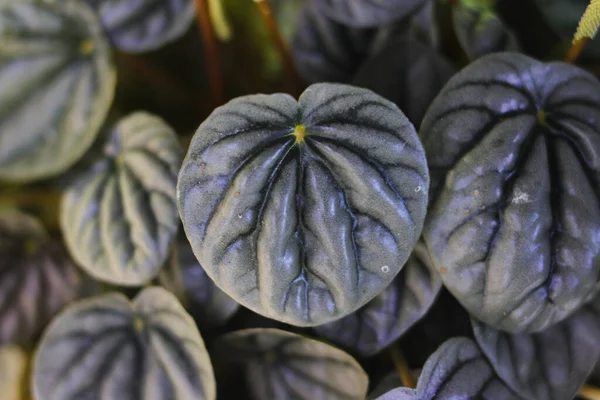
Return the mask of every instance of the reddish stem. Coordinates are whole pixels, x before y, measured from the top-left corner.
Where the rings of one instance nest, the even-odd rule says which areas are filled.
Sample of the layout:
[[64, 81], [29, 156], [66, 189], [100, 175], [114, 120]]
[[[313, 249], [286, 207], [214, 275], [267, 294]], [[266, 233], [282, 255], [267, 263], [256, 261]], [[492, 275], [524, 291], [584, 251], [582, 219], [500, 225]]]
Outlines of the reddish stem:
[[584, 49], [586, 45], [590, 40], [589, 38], [585, 38], [577, 40], [573, 43], [569, 49], [565, 58], [565, 62], [570, 64], [574, 64], [580, 56]]

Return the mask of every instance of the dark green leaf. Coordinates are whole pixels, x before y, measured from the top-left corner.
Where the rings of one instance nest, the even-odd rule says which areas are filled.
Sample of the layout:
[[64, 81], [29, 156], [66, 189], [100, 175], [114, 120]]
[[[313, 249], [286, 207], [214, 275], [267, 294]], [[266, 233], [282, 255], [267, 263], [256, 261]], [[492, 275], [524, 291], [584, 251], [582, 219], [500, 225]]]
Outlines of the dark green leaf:
[[423, 242], [419, 242], [403, 269], [387, 288], [366, 305], [357, 311], [341, 319], [319, 326], [315, 328], [318, 334], [331, 341], [366, 356], [370, 356], [377, 353], [400, 337], [419, 320], [424, 316], [433, 303], [441, 287], [441, 280], [438, 273], [431, 264], [427, 250]]
[[378, 26], [394, 22], [417, 12], [426, 4], [428, 0], [355, 0], [351, 1], [347, 0], [319, 0], [318, 3], [321, 11], [330, 18], [342, 24], [355, 27], [371, 27]]
[[213, 357], [226, 365], [232, 363], [243, 363], [245, 367], [247, 385], [253, 399], [258, 400], [288, 399], [307, 400], [349, 400], [353, 399], [360, 400], [365, 398], [368, 385], [368, 377], [358, 363], [349, 355], [340, 350], [321, 342], [303, 337], [299, 335], [275, 329], [248, 329], [227, 334], [218, 339], [211, 353]]
[[47, 400], [71, 400], [94, 399], [98, 400], [169, 399], [177, 400], [204, 399], [215, 400], [215, 385], [212, 367], [202, 339], [193, 321], [174, 296], [162, 288], [152, 287], [141, 292], [132, 303], [121, 294], [114, 293], [86, 300], [72, 305], [58, 316], [46, 331], [35, 355], [33, 371], [33, 388], [35, 398]]
[[86, 271], [97, 279], [119, 285], [141, 285], [154, 278], [167, 259], [170, 246], [178, 229], [178, 216], [175, 195], [177, 174], [181, 159], [181, 152], [176, 134], [160, 118], [144, 113], [135, 113], [119, 121], [104, 149], [105, 156], [68, 188], [61, 205], [61, 225], [69, 250], [76, 260]]
[[343, 85], [317, 84], [308, 88], [298, 101], [284, 94], [246, 96], [234, 100], [215, 110], [196, 132], [179, 176], [178, 195], [180, 213], [187, 236], [202, 266], [221, 289], [243, 305], [268, 317], [298, 326], [314, 326], [340, 318], [360, 308], [387, 287], [405, 263], [419, 237], [426, 207], [429, 179], [424, 154], [412, 125], [395, 105], [370, 91]]
[[142, 52], [156, 49], [182, 36], [188, 29], [194, 20], [195, 14], [194, 0], [145, 0], [141, 1], [119, 0], [83, 0], [96, 10], [113, 45], [122, 50], [132, 52]]
[[90, 8], [76, 0], [52, 1], [30, 0], [1, 0], [0, 5], [0, 112], [0, 180], [28, 181], [56, 175], [66, 170], [78, 160], [91, 145], [98, 132], [111, 104], [116, 80], [110, 57], [109, 49], [96, 16]]
[[584, 383], [595, 363], [600, 356], [600, 296], [565, 320], [539, 333], [512, 335], [495, 329], [473, 320], [474, 333], [479, 345], [500, 377], [514, 390], [527, 400], [537, 400], [542, 399], [553, 400], [572, 399]]
[[483, 57], [453, 77], [429, 109], [420, 130], [432, 175], [432, 200], [424, 233], [425, 240], [445, 285], [474, 317], [491, 326], [514, 333], [539, 331], [567, 317], [598, 291], [600, 271], [600, 241], [596, 239], [600, 231], [600, 164], [596, 161], [600, 153], [600, 82], [592, 75], [576, 67], [562, 63], [543, 64], [526, 56], [512, 53], [501, 53]]

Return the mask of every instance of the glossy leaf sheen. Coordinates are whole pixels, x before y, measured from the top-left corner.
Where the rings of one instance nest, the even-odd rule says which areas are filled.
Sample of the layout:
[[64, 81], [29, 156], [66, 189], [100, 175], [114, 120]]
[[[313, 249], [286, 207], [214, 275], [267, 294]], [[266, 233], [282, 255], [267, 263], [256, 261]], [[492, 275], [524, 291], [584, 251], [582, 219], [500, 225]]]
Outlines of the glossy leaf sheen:
[[8, 211], [0, 215], [0, 344], [13, 343], [32, 345], [51, 318], [66, 305], [79, 296], [82, 283], [82, 278], [77, 269], [62, 247], [50, 240], [40, 222], [27, 215], [14, 211]]
[[365, 398], [368, 385], [368, 377], [358, 363], [349, 355], [329, 345], [288, 332], [276, 329], [248, 329], [227, 334], [216, 341], [214, 354], [220, 361], [241, 363], [245, 364], [247, 384], [254, 400], [290, 399], [305, 400], [349, 400], [353, 399], [360, 400]]
[[432, 173], [432, 201], [423, 235], [445, 285], [474, 317], [494, 327], [511, 332], [539, 331], [567, 317], [598, 291], [600, 271], [600, 120], [600, 82], [593, 76], [576, 67], [561, 63], [544, 64], [519, 54], [501, 53], [481, 58], [453, 77], [429, 109], [421, 128], [421, 133]]
[[193, 321], [173, 295], [161, 288], [153, 287], [143, 290], [132, 303], [121, 294], [113, 293], [73, 304], [56, 318], [45, 333], [35, 356], [33, 375], [33, 390], [36, 399], [51, 400], [78, 400], [92, 398], [98, 400], [170, 399], [175, 400], [204, 399], [215, 400], [215, 385], [212, 367], [202, 339]]
[[460, 3], [453, 8], [453, 21], [455, 33], [462, 48], [471, 60], [479, 58], [490, 53], [506, 51], [519, 51], [519, 45], [515, 36], [504, 24], [494, 12], [486, 7], [478, 8], [465, 6]]
[[294, 35], [291, 47], [298, 71], [305, 81], [310, 83], [325, 82], [334, 82], [345, 83], [350, 81], [362, 62], [367, 56], [376, 33], [376, 29], [360, 29], [348, 27], [337, 23], [323, 14], [316, 4], [321, 0], [306, 0], [303, 5], [298, 18], [298, 25]]
[[[426, 206], [429, 179], [424, 154], [413, 127], [395, 105], [370, 91], [343, 85], [317, 84], [308, 88], [298, 101], [285, 94], [247, 96], [236, 99], [215, 110], [196, 132], [179, 176], [178, 193], [180, 213], [187, 236], [202, 266], [221, 289], [243, 305], [270, 318], [301, 326], [314, 326], [345, 316], [368, 302], [389, 284], [407, 260], [419, 236]], [[304, 126], [305, 138], [297, 145], [293, 132], [299, 124]]]
[[387, 288], [366, 305], [357, 311], [341, 319], [314, 328], [318, 334], [331, 341], [366, 356], [370, 356], [377, 353], [400, 337], [410, 328], [425, 315], [433, 303], [441, 287], [441, 278], [430, 262], [427, 250], [423, 242], [419, 242], [403, 269]]
[[177, 39], [185, 33], [194, 21], [195, 13], [194, 0], [83, 0], [96, 10], [113, 45], [122, 50], [132, 52], [143, 52], [153, 50]]
[[419, 10], [429, 0], [355, 0], [351, 1], [347, 0], [319, 0], [318, 4], [324, 14], [342, 24], [355, 27], [372, 27], [392, 23], [419, 11]]
[[121, 285], [142, 285], [155, 276], [167, 258], [170, 246], [178, 228], [178, 216], [175, 195], [176, 180], [181, 158], [181, 152], [176, 134], [160, 119], [147, 113], [135, 113], [123, 119], [117, 124], [105, 149], [105, 157], [98, 162], [67, 190], [61, 205], [61, 225], [69, 250], [79, 264], [96, 279]]
[[369, 89], [395, 103], [407, 116], [415, 126], [419, 126], [429, 106], [455, 71], [454, 67], [434, 50], [416, 40], [402, 37], [391, 41], [362, 65], [353, 80], [354, 85]]
[[85, 4], [72, 0], [47, 2], [32, 0], [0, 0], [0, 113], [0, 179], [14, 181], [28, 181], [56, 175], [66, 170], [77, 161], [92, 144], [111, 105], [116, 79], [110, 57], [110, 50], [96, 16]]
[[551, 400], [572, 399], [577, 393], [600, 356], [600, 296], [567, 319], [539, 333], [512, 335], [495, 329], [473, 320], [474, 333], [479, 345], [499, 375], [508, 385], [525, 399], [530, 400], [546, 399]]
[[437, 400], [460, 399], [502, 400], [521, 400], [518, 396], [514, 393], [499, 379], [483, 354], [472, 340], [462, 337], [457, 337], [447, 341], [429, 358], [422, 370], [416, 389], [404, 388], [393, 389], [372, 400]]

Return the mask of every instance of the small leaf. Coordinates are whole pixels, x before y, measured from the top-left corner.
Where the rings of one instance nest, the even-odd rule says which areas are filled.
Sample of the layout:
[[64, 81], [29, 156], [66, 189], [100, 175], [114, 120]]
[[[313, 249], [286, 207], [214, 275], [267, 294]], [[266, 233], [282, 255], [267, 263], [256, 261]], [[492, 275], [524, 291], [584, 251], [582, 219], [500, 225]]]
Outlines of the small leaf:
[[419, 237], [426, 208], [429, 178], [424, 154], [412, 125], [394, 104], [367, 90], [340, 84], [317, 84], [309, 87], [298, 100], [284, 94], [245, 96], [231, 101], [215, 110], [196, 132], [179, 175], [178, 186], [179, 209], [185, 231], [194, 252], [207, 273], [223, 291], [243, 305], [270, 318], [298, 326], [314, 326], [340, 318], [360, 308], [387, 287], [406, 262]]
[[15, 211], [7, 211], [0, 213], [0, 344], [15, 343], [31, 346], [51, 318], [66, 305], [80, 296], [84, 281], [77, 268], [69, 258], [64, 249], [50, 239], [39, 221], [25, 214]]
[[61, 205], [61, 225], [68, 248], [75, 259], [89, 274], [100, 280], [119, 285], [135, 286], [144, 284], [157, 275], [167, 258], [170, 246], [178, 229], [178, 218], [175, 194], [176, 179], [181, 157], [181, 152], [177, 138], [172, 129], [159, 118], [145, 113], [135, 113], [119, 121], [104, 149], [105, 156], [68, 188]]
[[187, 240], [182, 237], [177, 243], [168, 266], [158, 276], [160, 284], [176, 295], [194, 318], [203, 327], [214, 327], [222, 325], [238, 310], [239, 304], [226, 294], [220, 290], [208, 276], [197, 260]]
[[194, 0], [148, 0], [140, 1], [118, 0], [83, 0], [96, 10], [113, 45], [122, 50], [130, 52], [143, 52], [157, 49], [179, 38], [190, 28], [195, 16]]
[[193, 320], [185, 311], [174, 296], [162, 288], [152, 287], [143, 290], [132, 303], [121, 294], [113, 293], [86, 300], [72, 305], [57, 317], [46, 331], [35, 355], [33, 371], [33, 390], [36, 399], [51, 400], [79, 400], [83, 399], [114, 400], [172, 399], [176, 400], [203, 399], [212, 400], [216, 398], [213, 370], [202, 339]]
[[243, 363], [245, 367], [247, 385], [254, 400], [290, 399], [322, 400], [351, 399], [361, 400], [365, 398], [368, 385], [368, 377], [361, 367], [352, 357], [340, 350], [326, 344], [291, 333], [276, 329], [248, 329], [227, 334], [216, 340], [212, 355], [222, 363]]
[[411, 256], [402, 270], [386, 289], [366, 305], [357, 311], [341, 319], [315, 327], [316, 333], [337, 344], [356, 351], [364, 356], [370, 356], [377, 353], [400, 337], [410, 328], [425, 315], [433, 303], [441, 287], [441, 278], [430, 262], [427, 250], [423, 242], [418, 242]]
[[398, 21], [419, 11], [429, 0], [355, 0], [351, 1], [345, 0], [319, 0], [318, 3], [321, 11], [330, 18], [342, 24], [354, 27], [373, 27], [391, 23]]
[[76, 162], [92, 144], [109, 110], [113, 97], [116, 78], [110, 55], [110, 50], [96, 16], [85, 4], [75, 0], [53, 1], [25, 0], [15, 1], [2, 0], [0, 4], [0, 108], [0, 179], [12, 181], [30, 181], [57, 175], [66, 170]]
[[600, 355], [600, 296], [566, 319], [543, 331], [532, 334], [524, 334], [512, 335], [487, 326], [475, 320], [472, 320], [475, 336], [479, 345], [500, 377], [514, 390], [527, 400], [537, 400], [541, 399], [554, 400], [570, 399], [574, 397], [586, 379]]
[[521, 400], [518, 396], [513, 392], [499, 379], [483, 354], [472, 340], [460, 336], [447, 341], [430, 357], [424, 366], [416, 389], [404, 388], [397, 388], [377, 397], [370, 397], [374, 400], [438, 400], [461, 399], [502, 400]]
[[0, 392], [3, 400], [26, 400], [25, 387], [27, 371], [27, 354], [20, 348], [14, 345], [0, 346]]

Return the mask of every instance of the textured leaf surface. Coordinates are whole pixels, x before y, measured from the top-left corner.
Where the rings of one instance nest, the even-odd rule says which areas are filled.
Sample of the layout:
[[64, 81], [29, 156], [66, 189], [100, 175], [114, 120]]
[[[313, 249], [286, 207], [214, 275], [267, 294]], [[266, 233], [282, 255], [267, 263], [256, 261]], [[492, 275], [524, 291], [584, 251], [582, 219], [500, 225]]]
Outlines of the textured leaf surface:
[[430, 104], [444, 86], [455, 71], [454, 67], [434, 50], [416, 40], [402, 37], [391, 41], [362, 65], [353, 80], [354, 85], [367, 88], [395, 103], [406, 115], [415, 126], [419, 126]]
[[156, 49], [182, 36], [188, 29], [194, 20], [195, 13], [194, 0], [84, 0], [97, 12], [113, 45], [122, 50], [133, 52], [142, 52]]
[[24, 351], [17, 346], [11, 345], [0, 347], [0, 392], [3, 400], [26, 400], [24, 386], [25, 388], [27, 380], [26, 378], [27, 356]]
[[26, 345], [32, 344], [52, 317], [66, 305], [79, 296], [83, 280], [79, 272], [62, 247], [52, 241], [47, 235], [43, 227], [36, 219], [16, 211], [7, 211], [0, 213], [0, 344], [15, 343]]
[[424, 316], [433, 303], [441, 287], [441, 279], [431, 263], [427, 250], [423, 242], [419, 242], [402, 270], [387, 288], [366, 305], [357, 311], [341, 319], [315, 327], [318, 334], [331, 341], [366, 356], [375, 354], [396, 340]]
[[357, 362], [349, 355], [340, 350], [326, 344], [291, 333], [275, 329], [248, 329], [227, 334], [218, 339], [211, 354], [221, 362], [245, 363], [247, 385], [254, 400], [288, 399], [308, 400], [365, 399], [368, 384], [368, 377]]
[[504, 24], [491, 8], [484, 6], [478, 7], [468, 6], [460, 3], [453, 7], [453, 19], [454, 29], [458, 40], [462, 48], [471, 60], [473, 60], [490, 53], [506, 51], [519, 51], [519, 45], [515, 36]]
[[323, 13], [342, 24], [357, 27], [372, 27], [392, 23], [419, 11], [419, 9], [426, 4], [428, 0], [356, 0], [352, 1], [344, 0], [320, 0], [318, 3]]
[[419, 236], [425, 211], [429, 180], [424, 154], [413, 127], [395, 105], [370, 91], [343, 85], [317, 84], [307, 89], [298, 101], [285, 94], [247, 96], [236, 99], [215, 110], [196, 132], [179, 176], [178, 193], [180, 213], [187, 236], [202, 266], [219, 287], [241, 304], [268, 317], [295, 325], [314, 326], [342, 317], [360, 308], [384, 289], [405, 263]]
[[217, 287], [198, 262], [187, 240], [182, 237], [178, 242], [167, 267], [159, 275], [159, 280], [163, 286], [176, 295], [194, 318], [201, 326], [214, 327], [224, 324], [239, 308], [239, 304]]
[[41, 400], [68, 400], [95, 399], [100, 400], [167, 399], [178, 400], [201, 399], [215, 399], [215, 385], [212, 367], [202, 339], [193, 320], [185, 311], [174, 296], [162, 288], [153, 287], [143, 290], [132, 303], [121, 294], [113, 293], [73, 304], [56, 318], [45, 333], [36, 353], [34, 362], [33, 381], [34, 396]]
[[461, 337], [448, 340], [430, 357], [424, 366], [416, 389], [404, 388], [393, 389], [373, 400], [438, 400], [461, 399], [502, 400], [519, 400], [520, 398], [505, 385], [497, 376], [485, 357], [474, 342], [466, 338]]
[[362, 62], [367, 56], [376, 33], [376, 29], [360, 29], [348, 27], [335, 22], [322, 13], [317, 4], [321, 0], [306, 0], [303, 5], [298, 18], [298, 25], [292, 43], [292, 50], [298, 71], [305, 80], [310, 83], [325, 82], [336, 82], [345, 83], [350, 81]]
[[532, 334], [522, 334], [512, 335], [495, 329], [473, 320], [474, 333], [479, 345], [500, 377], [514, 390], [524, 398], [530, 400], [546, 399], [551, 400], [571, 399], [576, 395], [600, 356], [600, 296], [567, 319], [543, 331]]
[[175, 197], [176, 179], [181, 160], [181, 152], [176, 134], [160, 119], [147, 113], [134, 113], [123, 119], [117, 124], [104, 150], [105, 156], [68, 188], [61, 205], [61, 225], [69, 250], [76, 260], [86, 271], [97, 279], [120, 285], [142, 285], [154, 277], [167, 259], [169, 248], [176, 234], [179, 222]]
[[597, 291], [600, 268], [600, 120], [600, 84], [595, 77], [573, 66], [561, 63], [543, 64], [520, 54], [502, 53], [481, 58], [453, 77], [429, 109], [421, 128], [421, 132], [432, 175], [432, 201], [424, 233], [425, 240], [445, 284], [471, 314], [484, 323], [509, 332], [538, 331], [566, 318]]
[[111, 105], [115, 83], [115, 74], [111, 63], [109, 49], [96, 16], [88, 7], [75, 0], [48, 2], [32, 0], [9, 1], [1, 0], [0, 5], [0, 110], [0, 179], [25, 181], [38, 179], [59, 174], [75, 163], [91, 145]]

